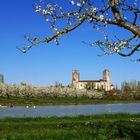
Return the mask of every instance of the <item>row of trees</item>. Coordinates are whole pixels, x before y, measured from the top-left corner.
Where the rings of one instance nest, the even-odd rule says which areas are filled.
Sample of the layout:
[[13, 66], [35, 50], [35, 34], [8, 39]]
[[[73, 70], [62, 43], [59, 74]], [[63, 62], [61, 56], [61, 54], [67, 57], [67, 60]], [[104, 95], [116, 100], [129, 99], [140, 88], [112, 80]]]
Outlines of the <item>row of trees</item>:
[[121, 89], [123, 93], [128, 93], [139, 92], [140, 94], [140, 81], [128, 81], [130, 82], [124, 81], [121, 86]]
[[122, 81], [121, 88], [119, 89], [117, 88], [113, 90], [108, 92], [106, 96], [106, 98], [117, 99], [129, 99], [127, 98], [132, 99], [140, 99], [140, 81], [124, 81], [123, 83]]
[[31, 85], [24, 83], [23, 83], [19, 85], [14, 84], [12, 85], [4, 84], [0, 84], [0, 96], [7, 97], [7, 98], [14, 97], [23, 97], [27, 98], [36, 97], [56, 97], [54, 98], [61, 97], [75, 97], [75, 98], [79, 97], [96, 98], [102, 98], [104, 93], [105, 92], [101, 92], [90, 90], [76, 90], [75, 88], [68, 86], [64, 86], [60, 85], [45, 87], [35, 87]]
[[86, 89], [84, 90], [79, 90], [74, 88], [70, 86], [64, 86], [61, 84], [57, 84], [54, 86], [39, 87], [35, 87], [29, 84], [23, 83], [22, 83], [19, 85], [14, 84], [10, 85], [1, 83], [0, 86], [0, 96], [3, 97], [8, 97], [6, 98], [15, 97], [31, 98], [34, 97], [55, 97], [53, 98], [62, 97], [72, 97], [77, 98], [81, 97], [92, 98], [140, 98], [140, 81], [129, 81], [131, 82], [124, 81], [123, 83], [122, 81], [121, 89], [114, 89], [111, 91], [106, 92], [101, 88], [97, 90], [95, 90], [95, 85], [90, 83], [86, 85]]

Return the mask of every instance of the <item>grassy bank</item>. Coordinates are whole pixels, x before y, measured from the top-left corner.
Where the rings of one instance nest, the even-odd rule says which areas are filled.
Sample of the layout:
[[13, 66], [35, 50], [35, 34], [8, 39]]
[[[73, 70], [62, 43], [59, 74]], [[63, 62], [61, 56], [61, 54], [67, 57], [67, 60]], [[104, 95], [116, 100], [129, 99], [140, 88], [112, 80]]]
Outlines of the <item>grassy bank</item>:
[[121, 103], [125, 103], [140, 102], [140, 100], [130, 99], [98, 99], [82, 98], [78, 98], [62, 97], [64, 98], [58, 97], [57, 98], [51, 97], [46, 97], [38, 98], [40, 97], [28, 98], [12, 97], [9, 98], [9, 99], [5, 97], [0, 97], [0, 104], [5, 105], [11, 105], [9, 104], [18, 105], [34, 105], [32, 104], [37, 105], [60, 105], [64, 104], [62, 105], [77, 104], [104, 104]]
[[0, 139], [3, 140], [95, 140], [104, 140], [108, 139], [113, 140], [138, 140], [140, 137], [140, 114], [131, 115], [129, 114], [117, 114], [111, 115], [111, 114], [106, 115], [85, 116], [69, 117], [63, 117], [31, 118], [12, 118], [0, 119]]

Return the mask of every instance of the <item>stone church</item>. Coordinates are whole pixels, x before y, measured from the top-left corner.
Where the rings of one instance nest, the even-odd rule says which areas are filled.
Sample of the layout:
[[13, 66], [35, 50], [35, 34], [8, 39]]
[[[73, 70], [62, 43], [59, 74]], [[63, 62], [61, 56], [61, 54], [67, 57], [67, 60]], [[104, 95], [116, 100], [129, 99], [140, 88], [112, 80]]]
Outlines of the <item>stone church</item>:
[[96, 80], [80, 80], [80, 74], [78, 70], [74, 70], [72, 74], [72, 86], [76, 88], [77, 89], [85, 89], [87, 84], [94, 84], [94, 88], [97, 89], [104, 89], [105, 91], [109, 91], [113, 89], [114, 89], [114, 85], [111, 84], [111, 78], [109, 70], [105, 69], [103, 72], [103, 76], [102, 79]]

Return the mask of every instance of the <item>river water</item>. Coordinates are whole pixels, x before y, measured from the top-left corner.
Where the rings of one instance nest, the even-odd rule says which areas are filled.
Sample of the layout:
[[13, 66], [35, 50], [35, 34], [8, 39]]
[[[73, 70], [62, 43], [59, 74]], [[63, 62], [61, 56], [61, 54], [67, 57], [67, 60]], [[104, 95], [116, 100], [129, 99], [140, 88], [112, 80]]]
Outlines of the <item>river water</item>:
[[23, 106], [12, 107], [0, 107], [0, 118], [11, 117], [37, 117], [54, 116], [67, 116], [84, 115], [102, 114], [105, 113], [140, 113], [140, 103], [130, 103], [128, 104], [105, 104], [87, 105], [67, 105], [49, 106], [41, 106], [31, 107], [27, 108]]

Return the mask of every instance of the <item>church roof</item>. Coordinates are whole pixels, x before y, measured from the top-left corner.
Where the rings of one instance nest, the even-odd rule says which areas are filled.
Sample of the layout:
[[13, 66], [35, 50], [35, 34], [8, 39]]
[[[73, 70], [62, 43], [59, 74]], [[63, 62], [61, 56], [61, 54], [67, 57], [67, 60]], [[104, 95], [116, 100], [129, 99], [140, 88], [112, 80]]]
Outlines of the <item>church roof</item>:
[[101, 79], [99, 80], [80, 80], [77, 82], [106, 82], [106, 80]]

